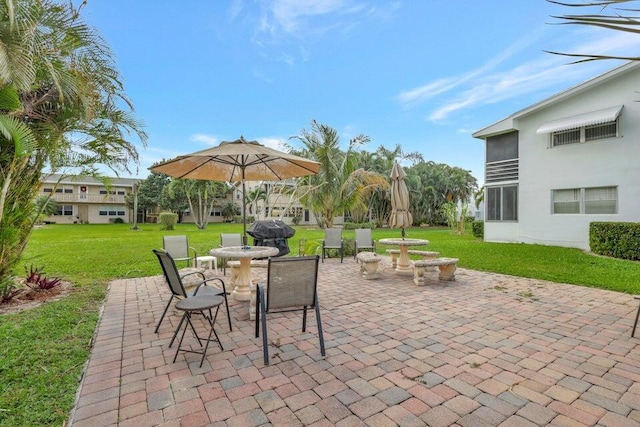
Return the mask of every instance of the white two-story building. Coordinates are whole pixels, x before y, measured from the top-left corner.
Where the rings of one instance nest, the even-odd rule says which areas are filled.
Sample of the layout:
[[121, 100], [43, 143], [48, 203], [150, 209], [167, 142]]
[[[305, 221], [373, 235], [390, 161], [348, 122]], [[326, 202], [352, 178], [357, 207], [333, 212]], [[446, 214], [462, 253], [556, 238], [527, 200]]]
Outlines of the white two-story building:
[[485, 240], [495, 242], [521, 242], [589, 249], [589, 223], [597, 221], [634, 222], [640, 221], [640, 62], [630, 62], [515, 113], [474, 133], [474, 137], [484, 140], [486, 149], [485, 166]]
[[134, 191], [134, 186], [141, 180], [132, 178], [109, 178], [111, 183], [108, 188], [100, 181], [91, 177], [62, 177], [57, 174], [44, 175], [40, 189], [41, 195], [49, 195], [55, 200], [58, 211], [56, 215], [45, 218], [44, 220], [62, 224], [81, 223], [90, 223], [94, 224], [114, 222], [119, 217], [125, 224], [133, 221], [133, 211], [126, 206], [125, 199], [126, 195]]

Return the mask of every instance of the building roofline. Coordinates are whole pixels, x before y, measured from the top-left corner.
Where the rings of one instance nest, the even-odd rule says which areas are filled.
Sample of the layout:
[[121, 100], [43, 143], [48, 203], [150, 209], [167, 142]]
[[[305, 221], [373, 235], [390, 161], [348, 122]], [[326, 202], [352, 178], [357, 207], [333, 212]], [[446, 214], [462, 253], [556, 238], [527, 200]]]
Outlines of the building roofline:
[[[102, 181], [90, 176], [75, 175], [49, 174], [44, 173], [42, 179], [42, 183], [50, 183], [73, 184], [82, 185], [80, 184], [91, 185], [99, 185], [103, 184]], [[128, 186], [132, 187], [143, 180], [141, 179], [135, 178], [107, 177], [106, 178], [110, 181], [112, 185], [119, 186]]]
[[515, 130], [513, 124], [515, 120], [527, 115], [574, 96], [595, 86], [608, 81], [620, 75], [640, 67], [640, 61], [629, 61], [583, 82], [555, 94], [529, 106], [515, 112], [503, 119], [493, 123], [473, 133], [472, 136], [483, 140], [490, 136]]

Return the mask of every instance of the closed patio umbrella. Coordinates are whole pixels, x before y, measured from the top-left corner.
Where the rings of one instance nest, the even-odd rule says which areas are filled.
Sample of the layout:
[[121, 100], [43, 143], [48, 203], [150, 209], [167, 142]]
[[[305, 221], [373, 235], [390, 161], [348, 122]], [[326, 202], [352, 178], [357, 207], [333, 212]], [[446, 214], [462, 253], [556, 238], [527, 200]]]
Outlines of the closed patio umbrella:
[[405, 182], [406, 174], [401, 166], [396, 161], [392, 167], [391, 176], [391, 204], [392, 208], [389, 220], [389, 226], [393, 228], [402, 228], [402, 237], [405, 238], [405, 227], [410, 227], [412, 224], [412, 215], [409, 211], [409, 193]]
[[316, 174], [320, 168], [320, 163], [273, 149], [260, 144], [256, 141], [246, 141], [242, 136], [234, 141], [224, 141], [215, 147], [180, 156], [152, 167], [151, 170], [177, 178], [237, 182], [242, 182], [243, 198], [243, 236], [246, 245], [246, 213], [245, 180], [254, 181], [273, 181]]

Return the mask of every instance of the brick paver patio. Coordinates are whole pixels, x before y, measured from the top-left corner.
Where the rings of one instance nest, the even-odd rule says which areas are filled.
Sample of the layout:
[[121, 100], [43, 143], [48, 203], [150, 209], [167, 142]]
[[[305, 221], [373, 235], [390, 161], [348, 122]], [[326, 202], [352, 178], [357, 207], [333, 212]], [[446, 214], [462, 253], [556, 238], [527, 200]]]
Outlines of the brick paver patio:
[[[320, 265], [319, 291], [327, 354], [321, 356], [312, 312], [307, 333], [300, 333], [301, 314], [289, 313], [269, 318], [271, 366], [263, 366], [261, 340], [254, 338], [254, 324], [248, 318], [248, 302], [232, 301], [233, 332], [229, 333], [224, 316], [218, 318], [217, 329], [226, 351], [212, 343], [203, 367], [199, 368], [199, 355], [181, 354], [173, 364], [174, 349], [167, 347], [179, 316], [173, 311], [157, 335], [153, 331], [169, 293], [161, 276], [113, 281], [110, 288], [71, 421], [73, 427], [118, 425], [125, 426], [357, 426], [362, 425], [379, 426], [640, 426], [640, 339], [629, 337], [637, 305], [631, 296], [603, 290], [459, 269], [456, 282], [439, 282], [433, 272], [424, 287], [414, 286], [411, 277], [396, 276], [391, 270], [389, 259], [384, 257], [377, 280], [361, 280], [356, 263], [348, 257], [343, 264], [333, 258]], [[204, 333], [204, 321], [196, 320]]]

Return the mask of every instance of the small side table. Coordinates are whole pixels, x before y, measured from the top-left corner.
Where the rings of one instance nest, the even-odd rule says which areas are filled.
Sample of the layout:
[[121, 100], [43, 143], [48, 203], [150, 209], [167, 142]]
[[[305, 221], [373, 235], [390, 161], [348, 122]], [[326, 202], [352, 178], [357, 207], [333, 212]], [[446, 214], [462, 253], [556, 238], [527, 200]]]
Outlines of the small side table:
[[208, 263], [208, 269], [212, 271], [215, 267], [215, 271], [216, 275], [218, 274], [217, 259], [215, 256], [200, 256], [196, 258], [196, 267], [198, 268], [202, 267], [203, 262], [204, 263]]

